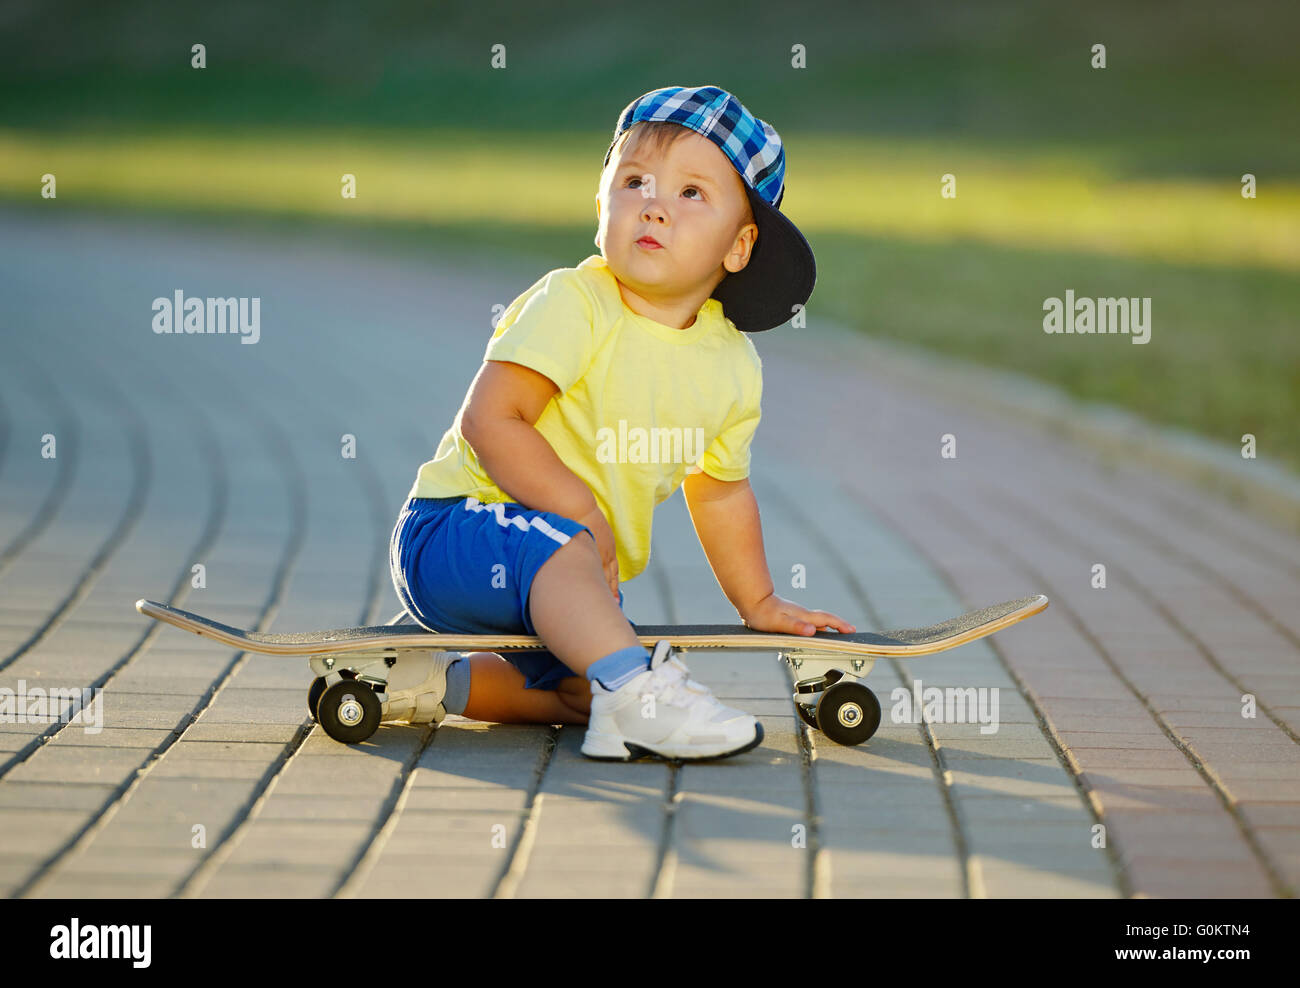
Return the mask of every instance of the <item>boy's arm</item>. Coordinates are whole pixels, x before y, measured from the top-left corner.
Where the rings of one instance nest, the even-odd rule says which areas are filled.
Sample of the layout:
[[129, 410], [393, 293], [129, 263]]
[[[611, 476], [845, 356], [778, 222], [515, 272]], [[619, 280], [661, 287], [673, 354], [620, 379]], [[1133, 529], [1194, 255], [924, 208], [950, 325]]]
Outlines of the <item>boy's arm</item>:
[[597, 505], [588, 486], [562, 462], [545, 438], [533, 427], [558, 389], [548, 377], [528, 367], [512, 362], [485, 360], [471, 385], [461, 423], [462, 435], [493, 482], [516, 501], [532, 509], [552, 511], [576, 519]]
[[689, 512], [698, 537], [720, 586], [747, 626], [756, 630], [808, 635], [825, 626], [843, 632], [853, 632], [855, 627], [830, 612], [809, 610], [775, 595], [764, 550], [757, 502], [747, 478], [734, 482], [721, 481], [702, 471], [686, 476], [683, 489]]
[[485, 360], [471, 385], [461, 421], [461, 434], [473, 450], [482, 468], [507, 495], [527, 508], [555, 512], [588, 526], [593, 532], [612, 591], [617, 596], [618, 569], [613, 532], [586, 483], [565, 465], [534, 425], [558, 389], [554, 382], [539, 372], [514, 362]]

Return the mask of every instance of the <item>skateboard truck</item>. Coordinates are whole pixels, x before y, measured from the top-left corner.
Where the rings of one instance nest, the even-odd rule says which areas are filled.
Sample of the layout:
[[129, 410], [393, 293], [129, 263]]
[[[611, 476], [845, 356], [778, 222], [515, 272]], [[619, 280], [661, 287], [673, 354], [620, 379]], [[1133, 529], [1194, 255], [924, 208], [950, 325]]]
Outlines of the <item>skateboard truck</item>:
[[[859, 745], [873, 736], [880, 724], [882, 713], [878, 699], [870, 689], [858, 681], [870, 672], [875, 660], [874, 656], [852, 656], [815, 649], [796, 648], [778, 651], [777, 660], [787, 662], [793, 671], [806, 675], [796, 681], [792, 698], [799, 717], [810, 727], [820, 730], [831, 740], [844, 745]], [[847, 664], [851, 672], [844, 669]]]
[[309, 665], [316, 676], [308, 690], [308, 707], [310, 715], [319, 722], [329, 736], [344, 743], [356, 743], [370, 737], [384, 719], [388, 705], [388, 671], [398, 662], [398, 652], [394, 648], [343, 654], [318, 654], [309, 657]]

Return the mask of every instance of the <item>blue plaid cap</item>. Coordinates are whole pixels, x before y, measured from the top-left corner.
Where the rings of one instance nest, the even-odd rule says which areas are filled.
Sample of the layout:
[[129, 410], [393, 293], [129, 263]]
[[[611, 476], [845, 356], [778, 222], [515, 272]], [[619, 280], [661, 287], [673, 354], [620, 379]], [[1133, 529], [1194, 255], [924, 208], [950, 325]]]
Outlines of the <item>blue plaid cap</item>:
[[726, 155], [742, 178], [759, 232], [746, 268], [723, 277], [711, 296], [722, 303], [723, 311], [739, 330], [750, 333], [767, 330], [790, 321], [796, 305], [803, 306], [812, 293], [816, 278], [815, 257], [805, 237], [779, 209], [784, 194], [785, 156], [781, 138], [769, 124], [753, 116], [735, 96], [717, 86], [667, 87], [646, 93], [629, 104], [621, 113], [604, 160], [607, 167], [615, 145], [625, 130], [642, 121], [661, 121], [679, 124], [711, 140]]
[[621, 114], [605, 159], [607, 165], [618, 137], [634, 124], [643, 121], [664, 121], [680, 124], [711, 140], [726, 154], [748, 186], [772, 206], [779, 207], [784, 194], [785, 154], [780, 137], [770, 125], [753, 115], [729, 92], [714, 86], [696, 87], [667, 87], [649, 92], [630, 103]]

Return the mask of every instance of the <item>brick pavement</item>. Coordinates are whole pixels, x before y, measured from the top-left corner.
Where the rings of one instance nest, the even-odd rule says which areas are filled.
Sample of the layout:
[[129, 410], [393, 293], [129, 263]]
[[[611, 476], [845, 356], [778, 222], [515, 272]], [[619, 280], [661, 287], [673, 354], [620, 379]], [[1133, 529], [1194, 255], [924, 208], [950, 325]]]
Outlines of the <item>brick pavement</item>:
[[[1040, 591], [1053, 597], [1048, 612], [1000, 635], [941, 655], [878, 663], [868, 679], [886, 711], [878, 736], [859, 748], [838, 747], [794, 717], [787, 675], [769, 652], [688, 655], [694, 676], [763, 720], [765, 744], [734, 760], [687, 766], [594, 763], [580, 756], [581, 727], [482, 724], [451, 717], [439, 731], [390, 725], [353, 749], [331, 741], [306, 718], [307, 663], [245, 654], [143, 621], [131, 607], [137, 596], [167, 599], [237, 625], [286, 630], [385, 620], [398, 609], [385, 569], [386, 538], [412, 476], [456, 411], [489, 334], [492, 305], [508, 303], [537, 273], [479, 257], [400, 254], [338, 236], [269, 237], [138, 222], [9, 213], [0, 240], [0, 291], [10, 303], [0, 391], [0, 686], [104, 687], [103, 729], [0, 722], [0, 893], [10, 896], [990, 897], [1281, 896], [1300, 885], [1300, 607], [1300, 543], [1133, 463], [1114, 463], [1041, 430], [995, 418], [890, 372], [867, 343], [825, 327], [757, 337], [767, 379], [754, 475], [777, 592], [872, 626], [921, 625], [983, 603]], [[640, 623], [732, 621], [677, 494], [658, 511], [651, 569], [626, 587], [628, 613]], [[151, 299], [180, 288], [190, 295], [262, 297], [262, 340], [153, 335]], [[998, 730], [890, 716], [912, 684], [998, 690]], [[957, 459], [939, 457], [942, 434], [958, 436]], [[57, 436], [57, 458], [39, 457], [44, 434]], [[1107, 588], [1091, 586], [1094, 564], [1106, 564]], [[356, 459], [340, 455], [344, 435], [356, 437]], [[1242, 717], [1242, 693], [1255, 697], [1256, 717]]]

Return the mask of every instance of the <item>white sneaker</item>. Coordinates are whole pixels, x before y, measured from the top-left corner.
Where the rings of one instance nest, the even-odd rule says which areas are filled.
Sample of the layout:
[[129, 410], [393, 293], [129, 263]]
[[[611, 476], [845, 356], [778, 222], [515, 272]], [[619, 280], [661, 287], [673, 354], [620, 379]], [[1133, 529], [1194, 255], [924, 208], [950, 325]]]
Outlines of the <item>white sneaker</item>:
[[461, 652], [421, 650], [400, 652], [396, 663], [389, 669], [387, 691], [388, 700], [382, 704], [381, 722], [398, 722], [412, 724], [433, 723], [438, 726], [447, 715], [442, 702], [446, 694], [447, 669], [456, 661], [465, 657]]
[[668, 641], [657, 641], [649, 668], [622, 687], [612, 691], [593, 680], [589, 724], [581, 751], [592, 759], [628, 761], [647, 755], [673, 761], [690, 761], [726, 757], [755, 748], [763, 739], [763, 728], [751, 714], [722, 705], [709, 689], [689, 678], [687, 666], [674, 655]]

